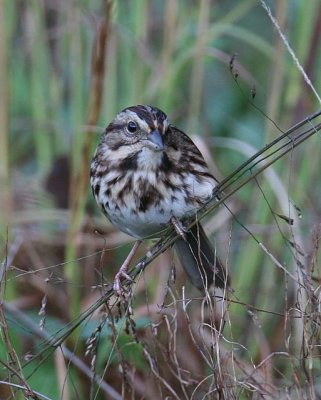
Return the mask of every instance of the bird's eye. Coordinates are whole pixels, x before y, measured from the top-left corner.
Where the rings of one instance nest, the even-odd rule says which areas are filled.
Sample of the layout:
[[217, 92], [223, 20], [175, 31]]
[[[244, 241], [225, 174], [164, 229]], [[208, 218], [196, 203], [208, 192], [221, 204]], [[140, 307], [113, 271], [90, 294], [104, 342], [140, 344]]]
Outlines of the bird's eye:
[[133, 134], [134, 133], [137, 131], [137, 124], [133, 121], [129, 121], [127, 125], [127, 130], [128, 132]]

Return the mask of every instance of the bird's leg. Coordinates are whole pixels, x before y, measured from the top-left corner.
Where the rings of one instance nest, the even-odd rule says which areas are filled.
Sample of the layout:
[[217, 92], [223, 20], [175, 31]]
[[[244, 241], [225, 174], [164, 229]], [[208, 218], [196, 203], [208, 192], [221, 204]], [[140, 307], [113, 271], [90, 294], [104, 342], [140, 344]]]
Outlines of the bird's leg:
[[127, 280], [132, 281], [132, 279], [127, 273], [128, 268], [130, 264], [138, 249], [142, 242], [141, 240], [137, 240], [119, 270], [115, 276], [114, 281], [113, 288], [116, 293], [120, 296], [122, 295], [122, 291], [121, 280], [123, 278], [129, 279]]
[[181, 222], [175, 217], [171, 217], [171, 220], [170, 220], [173, 225], [176, 232], [182, 239], [186, 240], [185, 229]]

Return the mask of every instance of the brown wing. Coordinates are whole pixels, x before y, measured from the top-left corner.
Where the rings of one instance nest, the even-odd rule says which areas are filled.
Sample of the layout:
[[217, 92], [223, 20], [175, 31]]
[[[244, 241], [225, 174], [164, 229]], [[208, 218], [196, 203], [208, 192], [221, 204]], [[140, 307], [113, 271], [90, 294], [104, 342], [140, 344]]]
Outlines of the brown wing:
[[170, 126], [166, 134], [165, 139], [166, 147], [166, 152], [170, 160], [178, 171], [188, 171], [194, 174], [199, 176], [208, 177], [214, 179], [215, 183], [219, 183], [211, 173], [210, 173], [207, 165], [201, 153], [197, 147], [191, 139], [183, 132], [176, 127]]

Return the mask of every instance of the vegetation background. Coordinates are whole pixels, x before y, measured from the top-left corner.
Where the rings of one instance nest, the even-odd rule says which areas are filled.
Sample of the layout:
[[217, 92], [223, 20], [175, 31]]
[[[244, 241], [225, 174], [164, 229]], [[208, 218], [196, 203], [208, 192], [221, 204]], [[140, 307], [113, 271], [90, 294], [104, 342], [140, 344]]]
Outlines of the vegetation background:
[[[130, 248], [133, 239], [115, 230], [97, 209], [89, 190], [88, 175], [91, 155], [104, 128], [117, 112], [129, 105], [144, 103], [158, 106], [170, 116], [172, 122], [191, 135], [206, 157], [214, 174], [220, 179], [228, 175], [245, 160], [292, 125], [319, 109], [321, 54], [321, 3], [317, 0], [264, 1], [256, 0], [186, 0], [118, 0], [0, 0], [0, 266], [1, 288], [0, 399], [90, 399], [144, 398], [149, 399], [250, 399], [297, 398], [316, 399], [321, 397], [320, 332], [320, 240], [321, 234], [320, 135], [316, 134], [235, 194], [227, 203], [206, 219], [205, 226], [230, 274], [233, 291], [213, 301], [208, 297], [204, 299], [189, 283], [173, 255], [166, 252], [155, 260], [137, 280], [127, 308], [112, 298], [108, 304], [94, 310], [76, 329], [72, 329], [82, 316], [103, 294]], [[275, 26], [283, 32], [297, 59], [315, 86], [315, 93], [305, 80]], [[278, 23], [273, 23], [264, 5], [269, 6]], [[67, 339], [56, 349], [54, 340]]]

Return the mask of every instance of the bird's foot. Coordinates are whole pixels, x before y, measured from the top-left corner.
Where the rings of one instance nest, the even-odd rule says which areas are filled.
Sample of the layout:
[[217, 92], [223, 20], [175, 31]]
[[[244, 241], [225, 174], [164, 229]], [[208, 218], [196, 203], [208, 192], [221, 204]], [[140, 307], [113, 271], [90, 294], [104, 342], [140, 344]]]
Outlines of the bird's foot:
[[131, 282], [133, 282], [133, 279], [128, 275], [127, 271], [131, 262], [139, 247], [142, 242], [139, 240], [137, 241], [136, 241], [133, 247], [120, 268], [114, 279], [114, 281], [113, 288], [116, 294], [121, 297], [124, 293], [124, 289], [121, 283], [121, 280], [125, 278], [126, 279]]
[[176, 232], [182, 239], [186, 240], [185, 229], [182, 223], [175, 217], [171, 217], [171, 220], [170, 220], [173, 225]]
[[115, 276], [113, 285], [113, 289], [118, 296], [123, 296], [124, 292], [124, 288], [121, 282], [122, 279], [125, 279], [129, 281], [129, 282], [133, 282], [133, 280], [126, 272], [126, 271], [121, 268]]

